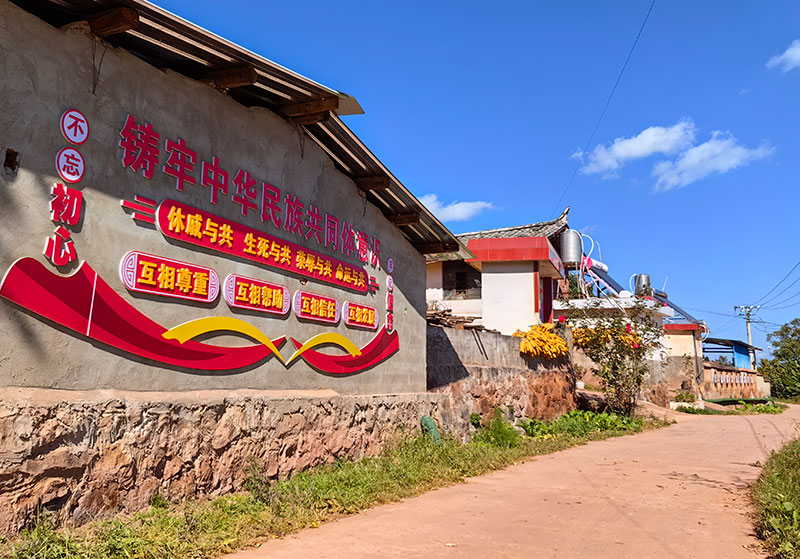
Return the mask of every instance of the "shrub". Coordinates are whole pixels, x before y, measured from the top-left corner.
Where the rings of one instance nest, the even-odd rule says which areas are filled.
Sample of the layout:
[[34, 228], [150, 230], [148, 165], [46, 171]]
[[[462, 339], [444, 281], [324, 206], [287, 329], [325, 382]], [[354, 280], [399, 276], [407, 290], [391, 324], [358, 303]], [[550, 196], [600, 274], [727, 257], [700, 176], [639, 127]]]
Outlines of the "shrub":
[[678, 392], [673, 399], [676, 402], [681, 402], [690, 403], [696, 401], [696, 394], [689, 392]]
[[483, 442], [501, 448], [511, 448], [516, 446], [520, 443], [521, 434], [512, 424], [504, 419], [502, 411], [498, 408], [495, 408], [493, 417], [488, 423], [473, 434], [472, 440], [478, 442]]
[[[644, 376], [648, 371], [647, 358], [660, 348], [663, 330], [652, 318], [652, 310], [646, 307], [646, 303], [638, 302], [634, 307], [626, 309], [620, 314], [610, 316], [603, 313], [595, 318], [592, 327], [577, 328], [573, 330], [573, 341], [594, 363], [593, 372], [602, 379], [607, 395], [606, 400], [610, 411], [629, 416], [635, 411], [637, 397], [640, 391]], [[588, 314], [590, 310], [582, 309]]]
[[585, 436], [593, 432], [618, 431], [640, 431], [644, 425], [644, 420], [606, 412], [598, 413], [590, 411], [574, 410], [554, 420], [547, 422], [534, 419], [520, 421], [520, 425], [527, 435], [533, 437], [540, 437], [550, 435], [564, 434], [577, 437]]
[[795, 558], [800, 556], [800, 440], [794, 440], [769, 458], [754, 488], [754, 498], [757, 512], [756, 517], [756, 529], [760, 536], [764, 538], [776, 557], [783, 558]]

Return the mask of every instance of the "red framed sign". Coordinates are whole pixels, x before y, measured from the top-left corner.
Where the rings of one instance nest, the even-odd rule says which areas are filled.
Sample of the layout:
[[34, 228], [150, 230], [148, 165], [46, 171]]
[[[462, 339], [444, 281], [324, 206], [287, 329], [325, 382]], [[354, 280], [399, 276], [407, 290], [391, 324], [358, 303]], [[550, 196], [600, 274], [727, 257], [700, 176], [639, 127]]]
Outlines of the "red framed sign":
[[367, 274], [363, 268], [316, 252], [270, 235], [258, 230], [170, 199], [161, 202], [156, 212], [156, 221], [160, 230], [166, 237], [252, 261], [345, 288], [364, 293], [368, 291]]
[[349, 301], [345, 301], [343, 305], [342, 312], [345, 324], [350, 327], [364, 328], [373, 330], [378, 328], [378, 314], [375, 308]]
[[60, 127], [63, 137], [72, 144], [77, 145], [81, 145], [88, 139], [89, 133], [89, 128], [88, 121], [83, 113], [75, 109], [70, 109], [63, 113], [60, 120]]
[[65, 182], [72, 183], [77, 183], [83, 178], [85, 171], [85, 162], [83, 156], [75, 148], [69, 147], [65, 147], [58, 152], [56, 158], [56, 168], [59, 175]]
[[220, 287], [218, 275], [213, 269], [136, 251], [130, 251], [122, 257], [119, 270], [121, 279], [127, 288], [132, 291], [206, 303], [216, 301]]
[[341, 308], [337, 299], [305, 291], [297, 290], [293, 298], [293, 307], [295, 315], [299, 318], [329, 324], [337, 324], [340, 319]]
[[223, 286], [223, 297], [230, 307], [270, 313], [285, 316], [289, 311], [291, 304], [291, 295], [287, 287], [235, 274], [231, 274], [226, 277]]

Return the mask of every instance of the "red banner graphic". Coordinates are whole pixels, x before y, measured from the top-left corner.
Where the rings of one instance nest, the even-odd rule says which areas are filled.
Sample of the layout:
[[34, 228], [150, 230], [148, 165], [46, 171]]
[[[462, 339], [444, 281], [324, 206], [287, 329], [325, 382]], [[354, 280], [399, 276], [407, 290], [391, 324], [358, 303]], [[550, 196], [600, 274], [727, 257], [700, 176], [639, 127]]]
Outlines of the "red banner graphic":
[[[399, 350], [399, 339], [396, 331], [390, 333], [383, 327], [365, 347], [361, 349], [361, 354], [355, 357], [350, 355], [331, 355], [309, 349], [300, 355], [310, 366], [321, 372], [329, 374], [352, 374], [365, 371], [385, 360]], [[295, 339], [290, 338], [296, 349], [300, 349], [303, 344]]]
[[321, 254], [290, 242], [282, 240], [263, 232], [173, 200], [164, 200], [158, 207], [156, 220], [162, 233], [167, 237], [244, 259], [366, 294], [368, 287], [368, 276], [363, 268]]
[[[254, 365], [266, 359], [272, 352], [266, 345], [260, 344], [241, 347], [223, 347], [189, 340], [183, 343], [173, 339], [164, 339], [163, 334], [168, 330], [134, 308], [113, 289], [85, 262], [71, 276], [61, 276], [51, 272], [38, 260], [28, 257], [17, 261], [11, 266], [0, 284], [0, 295], [40, 316], [44, 317], [77, 333], [128, 353], [163, 364], [196, 370], [220, 371], [240, 369]], [[281, 337], [271, 341], [280, 349], [286, 338]]]
[[127, 288], [137, 292], [208, 303], [215, 301], [219, 293], [219, 278], [213, 269], [136, 251], [131, 251], [124, 255], [121, 261], [119, 270], [121, 279]]
[[230, 274], [225, 279], [223, 291], [223, 295], [227, 303], [232, 307], [281, 315], [288, 314], [291, 304], [290, 292], [286, 287], [235, 274]]
[[293, 307], [295, 315], [299, 318], [329, 324], [336, 324], [339, 322], [341, 309], [337, 299], [309, 292], [298, 290], [295, 294], [293, 300]]

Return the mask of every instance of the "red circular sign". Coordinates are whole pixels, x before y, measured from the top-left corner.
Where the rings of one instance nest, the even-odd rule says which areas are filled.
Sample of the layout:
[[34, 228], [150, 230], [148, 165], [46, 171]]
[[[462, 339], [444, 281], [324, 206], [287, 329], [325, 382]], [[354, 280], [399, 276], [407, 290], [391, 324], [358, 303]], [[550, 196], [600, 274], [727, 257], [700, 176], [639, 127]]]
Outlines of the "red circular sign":
[[59, 175], [65, 182], [72, 183], [77, 183], [83, 178], [85, 171], [85, 164], [83, 156], [75, 148], [69, 147], [64, 147], [58, 153], [56, 159], [56, 168]]
[[83, 144], [88, 139], [89, 133], [89, 128], [88, 121], [84, 115], [79, 111], [75, 109], [70, 109], [63, 113], [60, 120], [60, 126], [62, 134], [67, 141], [75, 145]]

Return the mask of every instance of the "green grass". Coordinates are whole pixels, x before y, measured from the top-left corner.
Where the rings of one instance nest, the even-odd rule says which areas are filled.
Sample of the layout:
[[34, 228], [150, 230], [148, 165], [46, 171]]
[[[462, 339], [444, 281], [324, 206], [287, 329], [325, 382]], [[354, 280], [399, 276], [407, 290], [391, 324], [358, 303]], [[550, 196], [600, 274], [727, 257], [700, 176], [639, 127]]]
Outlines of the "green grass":
[[3, 559], [118, 559], [192, 559], [216, 556], [322, 523], [337, 517], [416, 495], [432, 489], [460, 482], [466, 478], [506, 467], [532, 456], [550, 453], [587, 442], [665, 425], [663, 421], [621, 418], [612, 414], [595, 414], [591, 412], [571, 412], [552, 422], [536, 422], [536, 436], [527, 436], [511, 427], [499, 410], [466, 444], [446, 437], [438, 444], [425, 435], [401, 436], [379, 456], [318, 466], [280, 482], [265, 478], [255, 465], [250, 466], [244, 492], [207, 501], [190, 501], [171, 505], [161, 497], [155, 497], [145, 512], [94, 523], [72, 532], [54, 527], [49, 517], [40, 515], [30, 528], [6, 545], [0, 554]]
[[794, 440], [769, 458], [754, 488], [754, 499], [756, 511], [756, 529], [776, 558], [800, 558], [800, 440]]
[[695, 408], [688, 406], [678, 406], [675, 410], [683, 413], [703, 415], [742, 415], [765, 414], [781, 414], [788, 406], [781, 403], [776, 403], [771, 401], [765, 404], [753, 404], [740, 401], [741, 407], [736, 409], [722, 410], [714, 410], [707, 408]]

